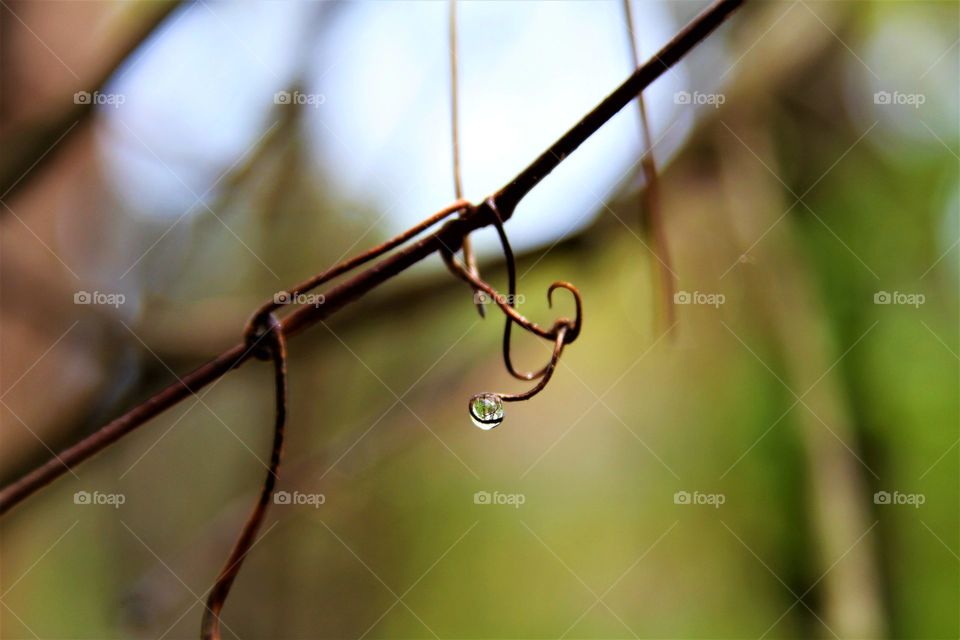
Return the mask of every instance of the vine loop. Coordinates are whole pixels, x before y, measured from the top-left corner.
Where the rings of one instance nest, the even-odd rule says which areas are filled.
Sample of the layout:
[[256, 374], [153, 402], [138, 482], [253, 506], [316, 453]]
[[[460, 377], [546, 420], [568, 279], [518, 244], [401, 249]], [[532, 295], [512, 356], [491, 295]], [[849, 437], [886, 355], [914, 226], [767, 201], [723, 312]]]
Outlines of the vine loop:
[[[481, 206], [490, 214], [503, 248], [508, 278], [508, 293], [505, 297], [478, 275], [458, 260], [451, 249], [446, 247], [441, 250], [441, 256], [450, 271], [470, 285], [473, 289], [486, 295], [503, 311], [505, 318], [502, 346], [502, 355], [506, 369], [515, 378], [526, 381], [541, 380], [531, 391], [519, 394], [484, 393], [473, 396], [469, 403], [469, 413], [475, 424], [486, 431], [500, 424], [503, 418], [502, 403], [529, 399], [541, 391], [550, 379], [565, 345], [573, 342], [580, 335], [583, 314], [581, 294], [574, 285], [565, 281], [554, 282], [547, 290], [548, 305], [552, 308], [554, 290], [567, 289], [573, 296], [576, 310], [575, 318], [559, 317], [548, 330], [528, 319], [516, 310], [517, 293], [515, 256], [503, 226], [503, 221], [493, 198], [489, 198]], [[553, 354], [550, 361], [541, 370], [519, 372], [514, 366], [511, 355], [511, 331], [515, 323], [528, 332], [555, 343]]]

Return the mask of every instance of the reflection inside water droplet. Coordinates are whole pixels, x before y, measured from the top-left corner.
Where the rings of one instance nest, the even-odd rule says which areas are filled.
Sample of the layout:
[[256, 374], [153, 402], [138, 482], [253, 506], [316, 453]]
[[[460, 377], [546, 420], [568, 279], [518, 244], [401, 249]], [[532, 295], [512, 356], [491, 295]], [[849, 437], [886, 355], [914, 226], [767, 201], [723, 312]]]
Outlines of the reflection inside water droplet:
[[471, 400], [469, 406], [469, 411], [471, 418], [476, 426], [484, 430], [490, 430], [496, 427], [502, 423], [504, 415], [503, 404], [501, 398], [497, 394], [491, 393], [484, 393], [474, 396]]

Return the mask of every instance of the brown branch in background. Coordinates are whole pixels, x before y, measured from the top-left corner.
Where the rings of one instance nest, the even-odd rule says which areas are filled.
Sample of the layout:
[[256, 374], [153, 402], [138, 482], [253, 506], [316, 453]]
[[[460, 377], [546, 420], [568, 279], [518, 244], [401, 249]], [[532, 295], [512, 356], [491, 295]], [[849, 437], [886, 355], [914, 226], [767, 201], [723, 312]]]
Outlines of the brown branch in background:
[[[95, 105], [90, 101], [79, 103], [71, 101], [69, 108], [26, 125], [29, 129], [24, 133], [4, 131], [0, 136], [0, 148], [4, 149], [3, 158], [0, 162], [0, 199], [13, 198], [29, 181], [39, 175], [64, 145], [65, 139], [75, 135], [90, 121]], [[124, 43], [112, 56], [110, 61], [90, 83], [82, 88], [90, 93], [101, 91], [116, 72], [151, 34], [155, 32], [180, 5], [183, 0], [165, 0], [135, 27]], [[140, 5], [149, 3], [137, 3], [138, 11]]]
[[282, 453], [287, 407], [287, 357], [285, 340], [282, 326], [275, 316], [270, 314], [263, 327], [255, 327], [254, 332], [265, 338], [263, 347], [270, 353], [266, 356], [273, 361], [275, 370], [275, 426], [269, 467], [257, 502], [219, 575], [209, 593], [201, 624], [201, 639], [206, 640], [220, 640], [220, 613], [235, 579], [248, 552], [256, 540], [256, 535], [266, 515], [278, 477]]
[[[744, 0], [719, 0], [694, 19], [650, 60], [640, 67], [622, 84], [510, 182], [487, 200], [495, 206], [504, 222], [509, 219], [520, 200], [571, 153], [648, 86], [720, 25], [742, 4]], [[249, 359], [253, 349], [242, 342], [187, 375], [0, 491], [0, 515], [73, 467], [88, 459], [153, 417], [178, 403]], [[324, 304], [302, 307], [283, 319], [281, 324], [284, 335], [290, 337], [323, 320], [353, 301], [432, 254], [459, 249], [466, 234], [495, 222], [496, 216], [486, 203], [466, 209], [460, 217], [450, 219], [438, 230], [402, 248], [346, 281], [332, 287], [324, 295]]]
[[[653, 143], [645, 99], [642, 90], [637, 97], [642, 140], [641, 157], [641, 164], [645, 179], [645, 187], [641, 192], [639, 218], [642, 232], [651, 241], [652, 249], [655, 259], [653, 264], [655, 281], [654, 289], [659, 292], [661, 326], [663, 331], [675, 324], [674, 292], [675, 288], [674, 275], [666, 238], [660, 198], [658, 172], [653, 152]], [[631, 0], [623, 0], [626, 27], [634, 67], [640, 67], [639, 53]]]

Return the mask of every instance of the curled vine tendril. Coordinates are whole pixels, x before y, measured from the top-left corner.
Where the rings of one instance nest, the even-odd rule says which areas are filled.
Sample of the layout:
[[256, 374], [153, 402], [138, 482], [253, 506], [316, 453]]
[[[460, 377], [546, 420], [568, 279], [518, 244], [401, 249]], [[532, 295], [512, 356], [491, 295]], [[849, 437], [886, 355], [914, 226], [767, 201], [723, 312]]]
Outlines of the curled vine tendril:
[[263, 320], [250, 326], [246, 335], [248, 346], [258, 358], [270, 359], [274, 362], [275, 382], [275, 411], [274, 434], [268, 471], [263, 483], [258, 500], [242, 529], [224, 566], [221, 570], [208, 596], [201, 627], [201, 639], [206, 640], [220, 640], [221, 611], [235, 579], [247, 554], [255, 542], [257, 533], [266, 515], [277, 481], [281, 460], [287, 410], [287, 356], [286, 343], [281, 324], [273, 313], [268, 313]]
[[[493, 200], [489, 198], [484, 204], [491, 214], [504, 252], [508, 277], [508, 296], [504, 296], [460, 262], [449, 247], [441, 251], [442, 258], [451, 272], [468, 283], [474, 290], [483, 291], [505, 314], [502, 354], [506, 369], [515, 378], [526, 381], [541, 380], [529, 391], [518, 394], [492, 393], [477, 394], [470, 399], [469, 410], [471, 417], [480, 428], [490, 429], [501, 424], [503, 416], [502, 402], [527, 400], [541, 391], [550, 380], [565, 345], [573, 342], [579, 335], [582, 325], [582, 300], [578, 289], [569, 282], [557, 281], [550, 286], [547, 293], [548, 303], [552, 309], [552, 294], [558, 287], [570, 291], [574, 298], [577, 313], [574, 319], [563, 317], [556, 320], [549, 330], [528, 319], [516, 310], [516, 272], [515, 257], [504, 229], [502, 219]], [[521, 372], [516, 369], [511, 358], [511, 329], [514, 324], [533, 334], [545, 339], [554, 341], [553, 355], [548, 363], [537, 371]]]

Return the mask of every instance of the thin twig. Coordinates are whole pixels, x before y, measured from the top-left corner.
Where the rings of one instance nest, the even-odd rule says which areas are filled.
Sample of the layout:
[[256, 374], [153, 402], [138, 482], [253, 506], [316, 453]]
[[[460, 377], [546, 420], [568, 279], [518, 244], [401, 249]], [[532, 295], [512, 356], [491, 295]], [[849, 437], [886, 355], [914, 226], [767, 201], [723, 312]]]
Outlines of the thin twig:
[[[661, 207], [659, 176], [653, 150], [653, 142], [645, 98], [642, 90], [637, 97], [642, 140], [641, 157], [641, 165], [645, 179], [645, 186], [640, 195], [640, 216], [641, 228], [652, 236], [652, 247], [655, 258], [653, 265], [656, 281], [655, 288], [659, 290], [663, 331], [675, 325], [675, 311], [673, 298], [675, 286], [669, 250], [668, 249]], [[639, 53], [631, 0], [623, 0], [623, 5], [628, 38], [634, 67], [640, 66]]]
[[[459, 109], [459, 80], [458, 61], [459, 51], [457, 5], [459, 0], [449, 0], [449, 39], [450, 61], [452, 165], [455, 199], [463, 199], [460, 144]], [[469, 234], [463, 238], [462, 251], [466, 267], [472, 275], [479, 277], [479, 270]], [[485, 310], [481, 300], [475, 297], [475, 305], [481, 317], [485, 317]]]
[[[718, 0], [690, 23], [671, 41], [509, 183], [490, 197], [504, 221], [508, 220], [521, 199], [589, 137], [724, 21], [745, 0]], [[203, 365], [5, 488], [0, 493], [0, 515], [73, 467], [88, 459], [153, 417], [178, 403], [249, 359], [253, 353], [250, 346], [240, 343]], [[302, 307], [281, 321], [284, 335], [291, 337], [312, 326], [433, 253], [459, 249], [466, 234], [495, 222], [495, 217], [487, 205], [480, 205], [449, 221], [437, 231], [402, 248], [346, 281], [327, 290], [322, 305]]]
[[461, 199], [463, 195], [460, 161], [459, 126], [459, 105], [458, 47], [457, 20], [457, 0], [449, 0], [449, 41], [450, 63], [451, 101], [451, 128], [453, 175], [455, 195], [455, 199]]

